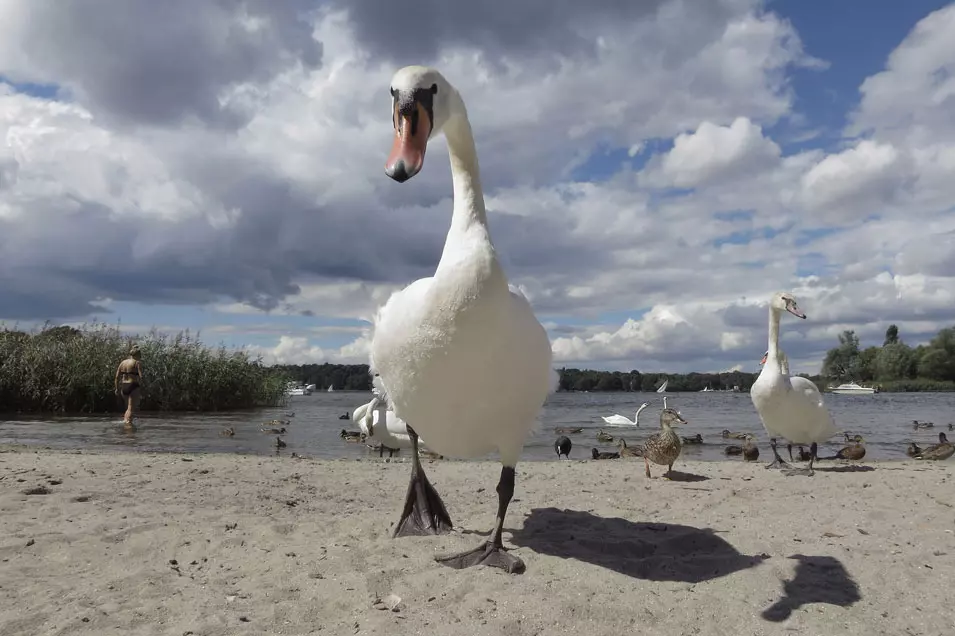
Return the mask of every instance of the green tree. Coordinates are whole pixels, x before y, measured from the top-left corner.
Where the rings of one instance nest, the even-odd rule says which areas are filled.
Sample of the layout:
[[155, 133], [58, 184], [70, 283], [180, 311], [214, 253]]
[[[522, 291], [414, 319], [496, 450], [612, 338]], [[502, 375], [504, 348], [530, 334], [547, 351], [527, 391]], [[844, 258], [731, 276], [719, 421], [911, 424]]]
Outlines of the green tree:
[[839, 337], [839, 346], [829, 350], [823, 363], [822, 375], [830, 379], [844, 381], [854, 379], [858, 368], [860, 352], [858, 337], [853, 330], [845, 330]]
[[895, 324], [891, 324], [886, 330], [885, 335], [883, 346], [891, 344], [899, 343], [898, 328]]
[[877, 359], [880, 351], [880, 347], [872, 346], [862, 350], [859, 354], [858, 361], [857, 380], [861, 382], [869, 382], [875, 379], [878, 375], [877, 366]]
[[946, 328], [941, 330], [925, 349], [919, 361], [919, 374], [924, 377], [936, 380], [946, 381], [955, 381], [955, 328]]
[[900, 342], [883, 345], [877, 356], [877, 375], [878, 379], [887, 381], [914, 378], [916, 376], [917, 362], [911, 348]]

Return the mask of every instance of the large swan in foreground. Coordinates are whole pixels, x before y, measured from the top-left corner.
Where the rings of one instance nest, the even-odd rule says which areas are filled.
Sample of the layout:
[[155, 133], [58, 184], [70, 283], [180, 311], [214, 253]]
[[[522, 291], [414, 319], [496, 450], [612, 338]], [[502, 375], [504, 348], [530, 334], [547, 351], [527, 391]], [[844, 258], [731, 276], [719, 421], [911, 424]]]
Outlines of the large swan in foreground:
[[[765, 428], [771, 437], [774, 460], [768, 467], [791, 467], [779, 456], [776, 446], [776, 437], [781, 436], [787, 440], [791, 461], [793, 444], [810, 444], [810, 460], [807, 474], [813, 475], [812, 465], [817, 457], [818, 443], [827, 440], [836, 433], [836, 428], [825, 406], [821, 395], [815, 384], [806, 378], [789, 375], [788, 360], [778, 346], [781, 312], [786, 311], [804, 320], [807, 316], [800, 310], [794, 297], [790, 293], [779, 292], [772, 297], [769, 307], [769, 326], [768, 351], [764, 357], [765, 363], [750, 391], [751, 398]], [[802, 471], [792, 470], [790, 474]]]
[[648, 402], [643, 402], [636, 411], [634, 419], [631, 420], [625, 416], [619, 414], [615, 414], [611, 416], [602, 416], [602, 419], [608, 424], [614, 426], [639, 426], [639, 414], [651, 404]]
[[[419, 432], [437, 454], [459, 458], [477, 458], [496, 451], [503, 465], [496, 491], [499, 499], [494, 530], [486, 543], [460, 554], [436, 559], [455, 569], [482, 564], [520, 573], [524, 562], [505, 551], [502, 541], [504, 518], [514, 491], [516, 465], [547, 394], [556, 389], [558, 374], [551, 369], [552, 355], [547, 335], [524, 296], [511, 292], [490, 238], [474, 140], [462, 97], [437, 70], [413, 65], [397, 71], [392, 80], [394, 143], [386, 164], [386, 174], [401, 184], [422, 170], [428, 141], [443, 132], [448, 142], [453, 185], [453, 211], [444, 249], [433, 277], [421, 279], [392, 295], [376, 316], [370, 355], [371, 368], [378, 373], [396, 415], [408, 423], [409, 436], [415, 445]], [[405, 508], [394, 536], [439, 532], [451, 524], [435, 517], [433, 507], [440, 499], [415, 459]]]

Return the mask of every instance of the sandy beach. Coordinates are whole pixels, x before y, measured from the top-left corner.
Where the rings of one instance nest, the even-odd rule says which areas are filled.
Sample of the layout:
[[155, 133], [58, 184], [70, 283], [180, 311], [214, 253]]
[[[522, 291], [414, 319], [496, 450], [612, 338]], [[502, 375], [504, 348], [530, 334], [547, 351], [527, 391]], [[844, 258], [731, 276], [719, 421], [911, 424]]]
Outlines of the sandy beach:
[[59, 634], [166, 634], [201, 636], [244, 634], [553, 634], [584, 630], [590, 636], [606, 634], [947, 634], [952, 623], [950, 581], [955, 580], [953, 463], [885, 462], [850, 468], [825, 463], [813, 478], [789, 477], [743, 462], [679, 462], [679, 480], [645, 479], [641, 460], [530, 462], [519, 465], [516, 498], [509, 511], [505, 541], [527, 564], [522, 576], [484, 567], [453, 571], [434, 562], [432, 556], [473, 547], [491, 529], [498, 464], [439, 461], [424, 464], [457, 526], [452, 535], [391, 540], [408, 478], [407, 460], [319, 461], [284, 457], [65, 452], [7, 447], [0, 455], [0, 630], [4, 636]]

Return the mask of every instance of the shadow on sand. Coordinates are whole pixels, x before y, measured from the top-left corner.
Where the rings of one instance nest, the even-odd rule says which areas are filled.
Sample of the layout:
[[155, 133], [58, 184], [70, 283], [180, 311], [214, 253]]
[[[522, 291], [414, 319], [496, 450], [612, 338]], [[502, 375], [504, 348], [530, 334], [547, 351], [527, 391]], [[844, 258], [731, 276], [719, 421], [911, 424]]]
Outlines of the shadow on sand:
[[675, 581], [695, 583], [720, 577], [759, 565], [767, 556], [744, 556], [712, 530], [667, 523], [632, 522], [621, 518], [605, 518], [586, 512], [553, 508], [535, 508], [526, 518], [522, 529], [513, 531], [511, 542], [518, 546], [527, 547], [538, 553], [590, 563], [636, 578], [653, 581]]
[[705, 476], [673, 470], [670, 473], [669, 480], [675, 482], [700, 482], [709, 480], [710, 478]]
[[862, 465], [846, 465], [824, 466], [819, 466], [818, 464], [814, 466], [814, 470], [820, 472], [846, 473], [870, 472], [875, 470], [874, 466]]
[[824, 603], [846, 607], [853, 605], [862, 598], [858, 586], [848, 573], [840, 561], [833, 557], [825, 556], [808, 556], [797, 554], [788, 557], [799, 561], [794, 578], [783, 585], [784, 596], [771, 606], [762, 612], [762, 617], [768, 621], [781, 622], [787, 619], [794, 610], [811, 603]]

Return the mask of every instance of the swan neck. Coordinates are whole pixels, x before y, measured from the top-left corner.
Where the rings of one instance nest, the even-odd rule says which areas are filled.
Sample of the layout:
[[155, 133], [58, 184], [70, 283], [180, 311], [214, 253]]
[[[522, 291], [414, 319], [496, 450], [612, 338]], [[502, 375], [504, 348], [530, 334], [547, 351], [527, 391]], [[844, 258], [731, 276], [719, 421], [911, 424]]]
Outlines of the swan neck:
[[453, 204], [452, 229], [465, 229], [474, 224], [486, 225], [487, 219], [475, 142], [465, 106], [459, 94], [455, 93], [451, 98], [454, 105], [452, 110], [453, 114], [444, 126], [444, 131], [447, 141], [452, 175], [453, 191]]
[[774, 363], [778, 360], [779, 348], [779, 341], [780, 313], [770, 306], [769, 315], [768, 349], [767, 362], [767, 366], [772, 360]]

